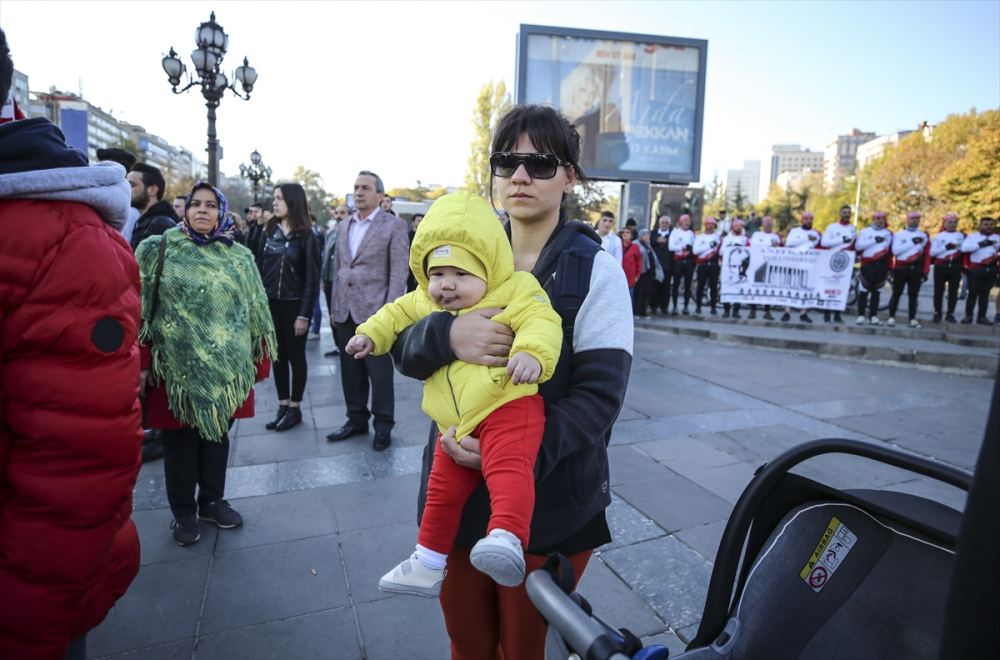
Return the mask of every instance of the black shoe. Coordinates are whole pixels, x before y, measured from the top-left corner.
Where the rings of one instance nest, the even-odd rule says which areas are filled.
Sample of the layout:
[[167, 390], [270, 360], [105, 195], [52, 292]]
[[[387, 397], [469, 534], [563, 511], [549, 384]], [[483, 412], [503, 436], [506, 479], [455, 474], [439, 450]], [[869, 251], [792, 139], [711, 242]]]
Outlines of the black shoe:
[[942, 320], [942, 315], [940, 312], [936, 312], [933, 316], [932, 318], [932, 322], [935, 323], [940, 323]]
[[977, 318], [976, 323], [976, 324], [980, 325], [991, 326], [994, 324], [986, 318], [988, 317], [982, 316]]
[[833, 321], [834, 323], [843, 324], [844, 324], [844, 322], [839, 312], [838, 312], [834, 314]]
[[682, 310], [682, 315], [690, 315], [689, 309], [686, 305]]
[[967, 315], [961, 320], [961, 324], [970, 324], [973, 322], [973, 318], [971, 315]]
[[324, 357], [333, 357], [339, 355], [339, 350], [336, 346], [333, 349], [324, 353]]
[[710, 315], [714, 316], [718, 315], [717, 309], [713, 308], [710, 311]]
[[752, 320], [756, 319], [756, 310], [751, 310], [751, 311], [748, 316], [749, 321], [750, 320]]
[[956, 318], [953, 314], [947, 314], [944, 320], [948, 323], [958, 323], [958, 322]]
[[805, 313], [804, 313], [800, 315], [800, 322], [810, 324], [813, 322], [811, 318]]
[[391, 443], [391, 436], [390, 432], [380, 431], [376, 431], [373, 443], [373, 449], [376, 451], [382, 451], [388, 448]]
[[723, 315], [722, 313], [722, 318], [730, 318], [731, 314], [729, 310], [724, 310]]
[[274, 429], [279, 432], [289, 430], [302, 422], [302, 415], [300, 407], [290, 407]]
[[824, 317], [823, 315], [824, 321], [826, 323], [830, 323], [831, 317], [829, 313], [824, 313]]
[[676, 306], [672, 309], [671, 315], [675, 316], [678, 315], [678, 310]]
[[732, 317], [732, 318], [736, 319], [740, 319], [741, 317], [741, 315], [739, 311], [737, 310], [733, 312]]
[[766, 320], [773, 321], [775, 320], [773, 316], [770, 312], [769, 310], [764, 312], [763, 319]]
[[198, 520], [213, 523], [223, 529], [229, 529], [237, 527], [243, 524], [242, 516], [232, 508], [226, 500], [219, 500], [200, 507], [198, 515]]
[[356, 435], [364, 435], [368, 433], [368, 428], [359, 428], [346, 423], [344, 426], [326, 436], [327, 440], [331, 442], [343, 440]]
[[177, 517], [171, 522], [170, 527], [173, 531], [173, 537], [176, 543], [181, 546], [191, 545], [200, 539], [200, 531], [195, 514]]
[[702, 315], [702, 311], [700, 306], [697, 306], [695, 311], [695, 315]]
[[780, 319], [781, 322], [789, 322], [791, 317], [790, 318], [790, 313], [786, 312], [785, 312]]
[[278, 410], [275, 417], [271, 421], [266, 424], [265, 428], [268, 430], [274, 430], [281, 421], [285, 415], [288, 410], [289, 406], [281, 405]]
[[144, 430], [144, 437], [141, 448], [141, 455], [143, 463], [154, 461], [163, 457], [165, 450], [162, 440], [161, 431], [157, 429]]

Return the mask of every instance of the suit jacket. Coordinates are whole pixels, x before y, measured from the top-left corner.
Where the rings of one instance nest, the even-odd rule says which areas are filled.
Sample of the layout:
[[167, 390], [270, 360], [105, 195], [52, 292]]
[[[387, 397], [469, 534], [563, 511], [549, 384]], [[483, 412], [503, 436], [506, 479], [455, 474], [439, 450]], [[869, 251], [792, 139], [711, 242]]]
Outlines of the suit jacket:
[[333, 265], [331, 258], [335, 252], [338, 226], [335, 226], [328, 230], [325, 239], [321, 260], [321, 281], [326, 282], [331, 282], [333, 278]]
[[349, 240], [351, 229], [355, 221], [353, 216], [339, 224], [334, 259], [332, 287], [332, 313], [337, 323], [345, 322], [350, 315], [356, 324], [363, 323], [386, 303], [394, 300], [405, 293], [406, 280], [409, 269], [409, 245], [406, 222], [379, 209], [373, 217], [356, 255], [352, 259]]

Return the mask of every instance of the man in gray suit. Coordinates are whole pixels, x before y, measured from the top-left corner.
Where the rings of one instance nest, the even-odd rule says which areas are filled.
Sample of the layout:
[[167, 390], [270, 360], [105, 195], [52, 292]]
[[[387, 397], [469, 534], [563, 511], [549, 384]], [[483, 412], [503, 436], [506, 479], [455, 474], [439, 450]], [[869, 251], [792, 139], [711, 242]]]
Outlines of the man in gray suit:
[[[384, 304], [404, 294], [408, 270], [409, 248], [406, 222], [380, 209], [385, 187], [377, 175], [366, 170], [359, 173], [354, 186], [354, 199], [357, 212], [339, 225], [333, 262], [333, 278], [331, 284], [331, 313], [340, 353], [341, 377], [348, 419], [343, 427], [327, 436], [330, 442], [368, 433], [368, 420], [372, 416], [375, 434], [373, 448], [380, 452], [390, 446], [394, 417], [393, 367], [390, 355], [372, 356], [357, 360], [346, 352], [346, 345], [356, 333], [356, 329]], [[371, 391], [371, 413], [368, 408], [369, 391]]]

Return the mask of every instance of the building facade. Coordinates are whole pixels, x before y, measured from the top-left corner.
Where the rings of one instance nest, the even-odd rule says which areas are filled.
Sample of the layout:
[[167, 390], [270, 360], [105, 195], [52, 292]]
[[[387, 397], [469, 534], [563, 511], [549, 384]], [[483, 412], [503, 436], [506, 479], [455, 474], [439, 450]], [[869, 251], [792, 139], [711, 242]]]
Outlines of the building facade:
[[914, 131], [905, 130], [907, 131], [900, 131], [887, 135], [878, 137], [863, 144], [857, 148], [856, 157], [859, 168], [863, 170], [866, 166], [882, 157], [887, 149], [893, 146], [897, 146], [901, 140]]
[[759, 196], [761, 175], [761, 160], [746, 160], [742, 169], [732, 169], [727, 171], [726, 185], [725, 189], [727, 204], [735, 204], [738, 190], [747, 205], [756, 204], [760, 198]]
[[823, 168], [824, 176], [824, 184], [828, 191], [837, 187], [845, 176], [852, 175], [855, 171], [855, 162], [857, 149], [863, 144], [877, 138], [875, 132], [864, 132], [854, 128], [848, 134], [839, 136], [828, 143], [824, 154]]
[[[27, 75], [15, 69], [11, 92], [17, 105], [26, 116], [30, 116], [29, 83]], [[6, 104], [6, 98], [2, 100]]]
[[764, 159], [764, 166], [760, 182], [759, 199], [766, 198], [772, 183], [778, 183], [778, 179], [783, 173], [790, 172], [822, 172], [824, 164], [824, 152], [814, 152], [807, 148], [803, 149], [800, 144], [777, 144], [772, 146], [771, 154]]

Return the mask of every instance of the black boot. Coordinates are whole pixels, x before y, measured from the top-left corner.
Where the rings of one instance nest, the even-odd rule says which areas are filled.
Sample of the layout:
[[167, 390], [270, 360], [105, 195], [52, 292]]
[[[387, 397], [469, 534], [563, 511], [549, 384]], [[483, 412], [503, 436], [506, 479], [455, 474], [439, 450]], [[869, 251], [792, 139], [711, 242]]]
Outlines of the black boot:
[[726, 307], [723, 312], [722, 318], [730, 318], [731, 314], [730, 308]]
[[159, 459], [163, 457], [165, 450], [162, 439], [161, 431], [157, 429], [144, 430], [144, 437], [141, 448], [141, 452], [142, 462], [145, 463]]
[[833, 322], [837, 324], [843, 324], [844, 322], [841, 316], [840, 312], [834, 312]]
[[811, 324], [812, 322], [811, 318], [809, 317], [807, 313], [803, 313], [801, 314], [800, 315], [800, 322], [807, 323]]
[[764, 311], [763, 318], [766, 320], [772, 321], [775, 320], [773, 316], [768, 308], [765, 308], [765, 313]]
[[932, 322], [936, 324], [941, 322], [943, 317], [941, 312], [935, 312], [935, 313], [932, 318]]
[[749, 312], [748, 319], [752, 320], [756, 318], [756, 309], [751, 309], [750, 314]]
[[274, 430], [282, 420], [289, 408], [289, 407], [285, 405], [281, 405], [278, 410], [276, 415], [274, 419], [267, 423], [265, 427], [268, 430]]
[[949, 313], [945, 318], [946, 323], [958, 323], [957, 319], [956, 318], [953, 314]]
[[785, 312], [780, 319], [780, 321], [785, 322], [789, 322], [791, 317], [789, 312]]
[[300, 407], [290, 407], [275, 427], [275, 430], [279, 432], [288, 430], [296, 426], [302, 422], [302, 415]]

